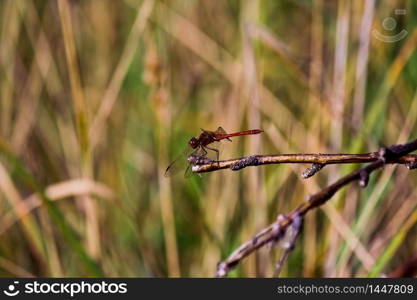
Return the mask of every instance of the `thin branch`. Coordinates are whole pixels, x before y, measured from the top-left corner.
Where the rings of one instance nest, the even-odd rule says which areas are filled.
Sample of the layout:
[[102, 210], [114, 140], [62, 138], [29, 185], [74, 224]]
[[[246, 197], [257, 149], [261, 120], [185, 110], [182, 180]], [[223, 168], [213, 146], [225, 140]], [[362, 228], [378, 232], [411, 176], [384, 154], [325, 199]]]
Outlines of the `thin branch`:
[[[333, 164], [366, 163], [378, 161], [380, 158], [380, 152], [369, 152], [371, 153], [359, 154], [293, 154], [271, 155], [254, 155], [240, 158], [218, 161], [212, 160], [206, 157], [192, 155], [187, 159], [192, 165], [192, 171], [196, 173], [212, 172], [215, 171], [229, 168], [234, 171], [242, 169], [249, 166], [255, 166], [271, 164], [296, 163], [299, 164], [308, 163], [312, 163], [313, 167], [308, 169], [303, 173], [303, 177], [307, 178], [315, 174], [315, 173], [326, 165]], [[390, 160], [386, 163], [400, 164], [404, 164], [410, 169], [417, 168], [417, 155], [407, 155]], [[308, 176], [312, 171], [316, 171], [312, 175]]]
[[[327, 202], [338, 191], [343, 187], [356, 180], [359, 180], [361, 186], [365, 186], [370, 174], [376, 170], [380, 169], [387, 163], [399, 163], [406, 164], [411, 170], [415, 164], [416, 155], [406, 155], [409, 153], [417, 150], [417, 140], [407, 144], [399, 145], [394, 145], [369, 154], [351, 155], [341, 154], [335, 159], [337, 155], [296, 155], [272, 156], [276, 161], [279, 156], [282, 161], [286, 157], [291, 157], [291, 162], [298, 163], [304, 162], [321, 163], [335, 163], [336, 160], [340, 163], [355, 162], [366, 162], [371, 161], [373, 162], [341, 178], [332, 184], [326, 187], [317, 193], [310, 196], [284, 218], [279, 218], [273, 223], [259, 232], [251, 239], [243, 244], [226, 259], [217, 265], [217, 277], [223, 277], [227, 275], [229, 271], [239, 264], [241, 260], [266, 244], [275, 243], [281, 240], [289, 228], [309, 211]], [[213, 163], [208, 164], [206, 160], [205, 164], [198, 165], [198, 167], [204, 167], [203, 170], [214, 170], [213, 167]], [[219, 163], [218, 168], [225, 168], [224, 161]], [[235, 160], [235, 164], [240, 160]], [[218, 165], [215, 161], [214, 165]]]

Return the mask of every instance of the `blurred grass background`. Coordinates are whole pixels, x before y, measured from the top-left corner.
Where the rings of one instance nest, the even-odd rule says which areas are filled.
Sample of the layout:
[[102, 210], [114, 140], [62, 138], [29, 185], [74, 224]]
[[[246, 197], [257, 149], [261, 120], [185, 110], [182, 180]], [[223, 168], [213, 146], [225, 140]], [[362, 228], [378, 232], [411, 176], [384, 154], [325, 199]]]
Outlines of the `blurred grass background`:
[[[288, 212], [312, 193], [358, 166], [329, 166], [311, 179], [301, 180], [299, 175], [306, 166], [284, 165], [249, 168], [236, 173], [227, 170], [184, 179], [181, 175], [165, 178], [164, 171], [170, 160], [183, 151], [189, 138], [198, 135], [201, 128], [213, 130], [222, 125], [228, 132], [260, 128], [266, 132], [258, 136], [237, 138], [223, 147], [222, 159], [252, 154], [364, 152], [375, 151], [380, 146], [404, 142], [416, 138], [417, 96], [417, 3], [413, 1], [340, 1], [184, 0], [172, 1], [150, 0], [43, 0], [0, 0], [0, 276], [171, 276], [204, 277], [214, 275], [217, 262], [225, 258], [238, 246], [281, 214]], [[327, 204], [307, 216], [301, 236], [283, 271], [282, 276], [379, 276], [391, 272], [416, 254], [417, 202], [416, 173], [401, 167], [387, 166], [383, 171], [373, 175], [366, 190], [352, 184]], [[230, 276], [270, 276], [282, 250], [278, 246], [263, 250], [245, 260]], [[374, 38], [373, 29], [388, 37], [399, 33], [404, 28], [408, 35], [397, 42], [387, 43]], [[387, 17], [395, 19], [395, 29], [387, 30]], [[405, 14], [395, 14], [397, 8], [405, 10]]]

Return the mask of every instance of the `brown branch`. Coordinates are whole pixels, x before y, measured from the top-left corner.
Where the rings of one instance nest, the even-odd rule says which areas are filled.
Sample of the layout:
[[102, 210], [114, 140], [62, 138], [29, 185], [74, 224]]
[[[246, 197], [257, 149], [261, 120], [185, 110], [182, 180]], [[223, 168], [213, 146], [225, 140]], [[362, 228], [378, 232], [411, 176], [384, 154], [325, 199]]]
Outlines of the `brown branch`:
[[[337, 159], [339, 163], [356, 162], [366, 162], [371, 161], [373, 162], [341, 178], [332, 184], [326, 187], [317, 193], [308, 197], [306, 201], [302, 203], [285, 217], [278, 218], [276, 222], [273, 223], [259, 232], [251, 239], [243, 244], [226, 259], [217, 265], [217, 276], [222, 277], [227, 276], [228, 272], [239, 264], [241, 260], [263, 246], [270, 243], [275, 243], [283, 238], [286, 232], [299, 217], [303, 217], [307, 212], [325, 203], [338, 191], [343, 187], [352, 182], [358, 180], [361, 186], [365, 186], [371, 173], [378, 169], [382, 168], [386, 163], [401, 163], [406, 164], [411, 169], [415, 168], [415, 163], [416, 155], [406, 155], [409, 153], [417, 150], [417, 140], [407, 144], [399, 145], [394, 145], [387, 148], [382, 148], [380, 151], [367, 154], [351, 155], [341, 154]], [[322, 155], [300, 155], [272, 156], [275, 157], [291, 157], [292, 162], [306, 162], [307, 158], [314, 163], [335, 163], [335, 157], [338, 155]], [[211, 164], [199, 165], [199, 167], [205, 166], [206, 170], [213, 168]]]
[[[307, 163], [311, 163], [314, 165], [303, 173], [303, 178], [307, 178], [313, 175], [319, 170], [326, 165], [331, 164], [367, 163], [379, 160], [380, 156], [380, 152], [369, 152], [371, 153], [359, 154], [293, 154], [271, 155], [254, 155], [240, 158], [218, 161], [212, 160], [206, 157], [202, 157], [194, 155], [190, 156], [188, 160], [192, 165], [192, 171], [196, 173], [210, 172], [229, 168], [235, 171], [242, 169], [249, 166], [255, 166], [271, 164], [296, 163], [299, 164]], [[390, 160], [386, 163], [404, 164], [410, 169], [417, 168], [417, 155], [407, 155]]]

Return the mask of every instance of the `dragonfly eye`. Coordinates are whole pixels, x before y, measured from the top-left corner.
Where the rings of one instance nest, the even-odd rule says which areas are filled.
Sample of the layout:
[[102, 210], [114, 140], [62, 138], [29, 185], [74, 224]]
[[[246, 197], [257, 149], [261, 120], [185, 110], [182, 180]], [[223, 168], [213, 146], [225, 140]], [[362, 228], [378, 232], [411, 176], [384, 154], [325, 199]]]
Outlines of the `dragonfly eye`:
[[197, 148], [198, 144], [198, 140], [194, 137], [190, 139], [189, 144], [191, 147], [192, 148], [194, 149]]

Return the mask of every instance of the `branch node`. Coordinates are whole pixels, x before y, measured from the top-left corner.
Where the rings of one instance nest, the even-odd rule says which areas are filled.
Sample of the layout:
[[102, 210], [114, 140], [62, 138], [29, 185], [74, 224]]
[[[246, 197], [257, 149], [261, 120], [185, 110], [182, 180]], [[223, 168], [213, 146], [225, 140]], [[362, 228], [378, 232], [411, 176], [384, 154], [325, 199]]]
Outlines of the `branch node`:
[[289, 237], [289, 241], [288, 241], [281, 246], [285, 249], [289, 249], [290, 251], [294, 248], [296, 239], [301, 229], [303, 218], [298, 212], [293, 215], [291, 222], [292, 221], [290, 226], [287, 230], [287, 233]]
[[394, 145], [390, 147], [384, 147], [380, 148], [378, 152], [379, 158], [384, 164], [390, 163], [394, 161], [397, 158], [398, 154], [397, 154], [401, 149], [402, 145]]
[[295, 232], [299, 232], [302, 226], [303, 219], [302, 215], [298, 212], [297, 211], [294, 215], [292, 225], [293, 229], [295, 229]]
[[290, 253], [292, 252], [295, 247], [296, 242], [299, 234], [301, 230], [303, 218], [298, 212], [293, 215], [292, 220], [291, 227], [288, 228], [287, 232], [289, 235], [289, 241], [286, 242], [282, 247], [285, 249], [283, 254], [280, 260], [276, 263], [275, 268], [274, 277], [278, 277], [282, 268], [283, 265], [288, 258]]
[[307, 179], [307, 178], [311, 177], [321, 170], [325, 165], [326, 164], [320, 163], [313, 163], [311, 167], [307, 168], [301, 175], [303, 179]]
[[406, 164], [406, 167], [410, 170], [417, 169], [417, 161], [413, 162], [411, 162]]
[[359, 181], [359, 186], [362, 187], [366, 187], [369, 181], [369, 173], [364, 170], [362, 170], [359, 175], [360, 176]]
[[271, 238], [268, 244], [269, 246], [269, 250], [271, 250], [284, 236], [286, 232], [286, 231], [281, 225], [281, 221], [282, 223], [285, 219], [289, 219], [286, 216], [282, 215], [278, 215], [276, 222], [273, 224], [271, 234]]
[[277, 218], [277, 222], [274, 224], [273, 229], [273, 240], [274, 244], [280, 240], [285, 233], [285, 231], [280, 224], [284, 218]]

